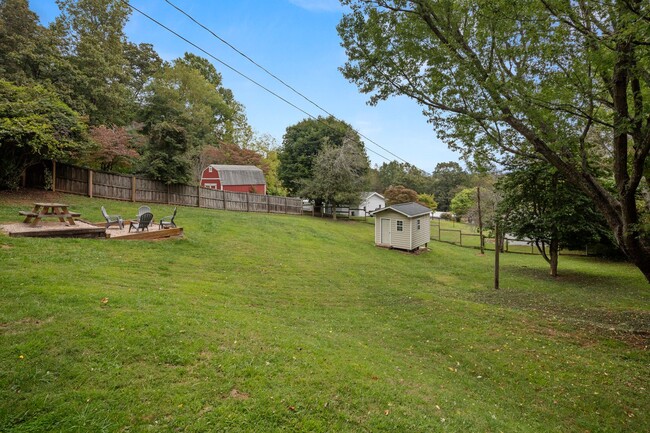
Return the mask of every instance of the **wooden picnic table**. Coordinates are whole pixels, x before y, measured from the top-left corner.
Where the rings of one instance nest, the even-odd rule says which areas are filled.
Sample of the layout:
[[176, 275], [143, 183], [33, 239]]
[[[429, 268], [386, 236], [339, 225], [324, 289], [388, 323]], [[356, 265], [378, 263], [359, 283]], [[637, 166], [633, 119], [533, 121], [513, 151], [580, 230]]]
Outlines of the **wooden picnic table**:
[[23, 222], [24, 223], [31, 224], [31, 226], [37, 226], [43, 217], [57, 217], [61, 223], [62, 221], [68, 225], [75, 225], [73, 217], [79, 217], [81, 213], [70, 212], [67, 204], [59, 203], [34, 203], [34, 207], [32, 211], [19, 211], [19, 214], [26, 217]]

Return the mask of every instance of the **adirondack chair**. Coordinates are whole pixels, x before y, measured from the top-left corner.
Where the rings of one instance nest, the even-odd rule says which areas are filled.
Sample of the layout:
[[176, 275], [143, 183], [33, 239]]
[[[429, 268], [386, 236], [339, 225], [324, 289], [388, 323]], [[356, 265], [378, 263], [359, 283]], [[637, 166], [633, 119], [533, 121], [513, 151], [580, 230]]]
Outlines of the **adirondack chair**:
[[140, 218], [144, 213], [151, 212], [151, 210], [149, 206], [140, 206], [138, 210], [138, 212], [136, 217], [139, 221]]
[[145, 212], [140, 216], [139, 220], [135, 221], [130, 221], [129, 232], [131, 232], [131, 228], [135, 228], [137, 233], [138, 229], [144, 231], [146, 228], [147, 232], [150, 224], [153, 219], [153, 214], [150, 212]]
[[104, 206], [101, 206], [101, 211], [103, 216], [106, 220], [106, 229], [107, 229], [112, 225], [118, 225], [119, 229], [123, 229], [124, 225], [123, 218], [119, 215], [109, 215], [106, 210]]
[[170, 228], [175, 228], [176, 226], [175, 222], [174, 221], [176, 215], [177, 209], [175, 206], [172, 216], [166, 216], [160, 219], [159, 224], [159, 229]]

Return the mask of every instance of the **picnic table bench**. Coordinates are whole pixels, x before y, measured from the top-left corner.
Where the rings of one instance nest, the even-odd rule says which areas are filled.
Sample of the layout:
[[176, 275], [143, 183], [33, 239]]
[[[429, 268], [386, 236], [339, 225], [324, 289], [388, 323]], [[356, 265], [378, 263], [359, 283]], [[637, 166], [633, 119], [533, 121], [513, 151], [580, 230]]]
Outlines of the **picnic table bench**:
[[81, 214], [77, 212], [72, 212], [68, 210], [68, 205], [60, 203], [34, 203], [34, 207], [32, 211], [19, 211], [19, 215], [26, 217], [23, 222], [26, 223], [31, 223], [32, 226], [36, 226], [43, 217], [57, 217], [59, 221], [71, 225], [75, 225], [73, 217], [79, 217]]

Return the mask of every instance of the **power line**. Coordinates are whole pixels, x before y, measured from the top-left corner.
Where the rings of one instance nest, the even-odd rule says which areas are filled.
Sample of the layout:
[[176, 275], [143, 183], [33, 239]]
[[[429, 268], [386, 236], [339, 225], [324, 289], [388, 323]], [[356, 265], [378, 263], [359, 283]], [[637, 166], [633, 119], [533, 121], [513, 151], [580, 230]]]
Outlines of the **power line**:
[[[332, 117], [337, 118], [337, 117], [324, 108], [284, 81], [230, 43], [218, 35], [213, 31], [197, 20], [185, 11], [168, 0], [164, 1], [184, 15], [196, 24], [208, 32], [217, 39], [226, 45], [273, 78], [298, 95], [325, 113]], [[410, 165], [410, 163], [389, 150], [380, 145], [357, 130], [356, 131], [359, 135], [396, 158]]]
[[[212, 54], [171, 29], [146, 13], [133, 6], [127, 0], [119, 0], [128, 7], [137, 12], [182, 40], [205, 54], [229, 69], [279, 99], [311, 118], [317, 121], [322, 122], [329, 127], [331, 127], [320, 118], [315, 116], [304, 110], [288, 100], [249, 77], [232, 66], [218, 58]], [[390, 159], [383, 155], [373, 150], [366, 147], [366, 150], [390, 162]]]
[[[119, 0], [125, 5], [174, 35], [224, 66], [257, 86], [311, 118], [322, 123], [331, 128], [322, 118], [315, 116], [299, 107], [290, 101], [251, 78], [209, 52], [197, 45], [178, 33], [149, 15], [132, 5], [126, 0]], [[415, 167], [414, 165], [405, 160], [379, 145], [358, 131], [354, 130], [361, 136], [367, 139], [377, 146], [406, 163]], [[366, 150], [390, 162], [389, 158], [367, 147]], [[336, 119], [335, 116], [323, 110], [331, 116]]]

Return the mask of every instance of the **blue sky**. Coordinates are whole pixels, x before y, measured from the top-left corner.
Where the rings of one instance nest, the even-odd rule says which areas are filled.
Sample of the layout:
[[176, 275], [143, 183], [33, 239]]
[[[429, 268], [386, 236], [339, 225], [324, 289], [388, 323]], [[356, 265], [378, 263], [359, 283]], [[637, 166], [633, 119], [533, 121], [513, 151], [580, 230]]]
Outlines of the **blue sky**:
[[[366, 105], [367, 95], [360, 94], [354, 84], [348, 82], [337, 69], [347, 60], [335, 29], [344, 11], [337, 0], [169, 0], [174, 4], [307, 97], [375, 142], [407, 161], [428, 172], [432, 171], [438, 162], [458, 161], [458, 156], [439, 140], [417, 104], [406, 97], [393, 98], [374, 107]], [[163, 0], [130, 0], [131, 4], [164, 24], [221, 60], [313, 115], [326, 115], [313, 105], [278, 82], [177, 11]], [[232, 90], [236, 99], [244, 105], [249, 122], [255, 131], [272, 135], [280, 146], [285, 129], [308, 116], [210, 58], [223, 77], [224, 85]], [[164, 60], [174, 60], [188, 51], [204, 57], [209, 57], [134, 11], [125, 30], [129, 40], [135, 43], [150, 42]], [[31, 0], [30, 5], [45, 25], [59, 14], [55, 0]], [[371, 151], [381, 154], [391, 160], [396, 158], [366, 140], [369, 158], [374, 166], [387, 161]]]

